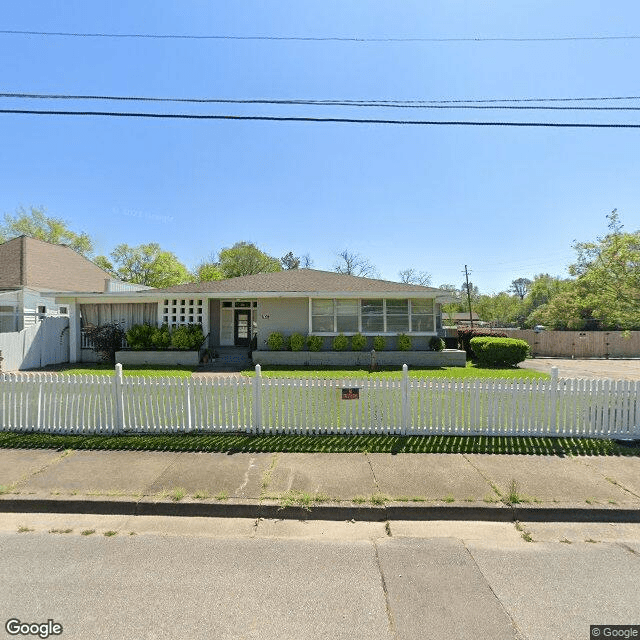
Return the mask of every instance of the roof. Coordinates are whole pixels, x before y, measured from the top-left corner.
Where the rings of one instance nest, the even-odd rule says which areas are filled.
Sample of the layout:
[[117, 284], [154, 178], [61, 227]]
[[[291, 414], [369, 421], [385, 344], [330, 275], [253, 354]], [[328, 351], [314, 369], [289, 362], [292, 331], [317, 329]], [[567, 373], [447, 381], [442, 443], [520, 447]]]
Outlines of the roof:
[[222, 280], [178, 285], [164, 289], [157, 289], [152, 293], [167, 294], [242, 294], [254, 296], [261, 293], [315, 293], [349, 293], [370, 294], [397, 293], [420, 294], [442, 294], [447, 292], [435, 288], [368, 278], [310, 269], [293, 269], [276, 272], [243, 276]]
[[66, 245], [54, 244], [26, 236], [20, 236], [0, 244], [0, 289], [10, 289], [27, 287], [40, 291], [66, 291], [99, 292], [104, 290], [106, 277], [111, 279], [111, 275]]

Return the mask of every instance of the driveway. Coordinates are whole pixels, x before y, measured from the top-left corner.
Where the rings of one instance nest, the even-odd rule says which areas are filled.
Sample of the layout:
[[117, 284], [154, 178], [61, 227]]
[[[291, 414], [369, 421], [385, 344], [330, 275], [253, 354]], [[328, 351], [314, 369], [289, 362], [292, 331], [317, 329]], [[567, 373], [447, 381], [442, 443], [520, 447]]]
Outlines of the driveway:
[[529, 369], [546, 373], [550, 373], [553, 366], [558, 367], [559, 377], [570, 378], [609, 378], [619, 380], [640, 380], [640, 359], [574, 359], [552, 358], [536, 358], [528, 359], [519, 365], [522, 368]]

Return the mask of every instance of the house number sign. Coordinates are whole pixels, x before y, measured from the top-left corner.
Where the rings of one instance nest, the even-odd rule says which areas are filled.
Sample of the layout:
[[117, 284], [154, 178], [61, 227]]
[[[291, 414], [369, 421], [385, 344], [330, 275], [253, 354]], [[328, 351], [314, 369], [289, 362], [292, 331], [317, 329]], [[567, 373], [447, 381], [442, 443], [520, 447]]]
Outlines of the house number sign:
[[359, 388], [342, 388], [342, 400], [350, 400], [359, 399]]

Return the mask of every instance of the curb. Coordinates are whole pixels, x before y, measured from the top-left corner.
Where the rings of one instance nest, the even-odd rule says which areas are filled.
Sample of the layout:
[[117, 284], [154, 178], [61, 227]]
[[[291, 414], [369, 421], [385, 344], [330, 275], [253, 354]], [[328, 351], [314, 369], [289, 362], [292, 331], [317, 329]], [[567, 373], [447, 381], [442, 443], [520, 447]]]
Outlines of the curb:
[[533, 507], [524, 508], [513, 505], [470, 506], [434, 505], [400, 505], [394, 504], [383, 506], [318, 504], [308, 509], [297, 506], [283, 508], [275, 503], [262, 503], [258, 501], [215, 503], [135, 501], [131, 500], [102, 500], [27, 498], [0, 498], [0, 513], [53, 513], [111, 515], [239, 518], [289, 520], [310, 520], [378, 522], [403, 520], [418, 521], [443, 520], [509, 522], [518, 520], [534, 522], [595, 522], [640, 523], [640, 509], [629, 508]]

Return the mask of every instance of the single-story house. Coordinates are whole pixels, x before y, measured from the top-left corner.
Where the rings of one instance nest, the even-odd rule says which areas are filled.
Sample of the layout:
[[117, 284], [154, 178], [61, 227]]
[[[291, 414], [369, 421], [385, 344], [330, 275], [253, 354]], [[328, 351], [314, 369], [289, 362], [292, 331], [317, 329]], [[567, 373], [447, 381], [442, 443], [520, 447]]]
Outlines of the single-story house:
[[448, 292], [435, 288], [309, 269], [295, 269], [271, 273], [263, 273], [222, 280], [178, 285], [164, 289], [153, 289], [135, 292], [115, 292], [95, 294], [80, 293], [60, 295], [57, 300], [68, 307], [70, 315], [70, 360], [75, 363], [83, 358], [81, 338], [83, 322], [97, 325], [117, 319], [127, 327], [141, 323], [174, 327], [194, 323], [201, 324], [210, 348], [225, 347], [253, 347], [254, 353], [268, 350], [267, 339], [272, 332], [279, 332], [286, 336], [296, 333], [326, 337], [324, 349], [331, 349], [331, 338], [341, 333], [347, 336], [361, 333], [372, 341], [375, 336], [386, 336], [386, 350], [394, 350], [398, 333], [403, 333], [411, 337], [413, 350], [427, 350], [430, 338], [441, 333], [442, 324], [441, 303], [450, 301]]
[[68, 304], [56, 302], [56, 295], [61, 292], [101, 292], [127, 289], [136, 290], [144, 287], [114, 280], [110, 274], [66, 245], [54, 244], [26, 236], [20, 236], [0, 244], [0, 333], [16, 332], [35, 324], [44, 318], [54, 316], [67, 316]]

